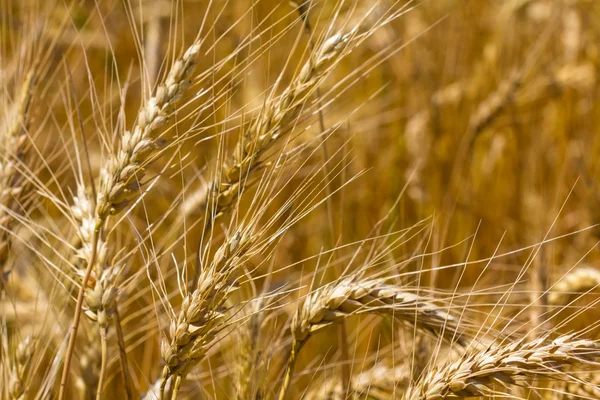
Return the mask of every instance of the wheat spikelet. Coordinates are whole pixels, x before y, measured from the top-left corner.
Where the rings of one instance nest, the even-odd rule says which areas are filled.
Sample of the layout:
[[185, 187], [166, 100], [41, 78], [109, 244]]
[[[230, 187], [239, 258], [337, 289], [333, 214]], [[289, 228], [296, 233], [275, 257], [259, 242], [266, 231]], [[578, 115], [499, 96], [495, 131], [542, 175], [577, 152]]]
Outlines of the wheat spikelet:
[[191, 194], [181, 207], [184, 212], [203, 212], [207, 204], [214, 204], [214, 210], [207, 224], [214, 224], [215, 219], [230, 209], [244, 189], [249, 184], [248, 179], [250, 175], [261, 167], [260, 157], [282, 136], [299, 115], [308, 97], [318, 86], [347, 47], [354, 32], [344, 34], [336, 34], [327, 39], [312, 53], [309, 60], [303, 67], [298, 75], [277, 99], [267, 104], [260, 113], [251, 123], [236, 146], [232, 154], [223, 162], [224, 166], [220, 175], [207, 185], [199, 188], [197, 193]]
[[570, 380], [570, 373], [562, 372], [566, 366], [579, 367], [589, 365], [595, 365], [595, 361], [600, 357], [600, 342], [591, 340], [575, 340], [572, 335], [566, 335], [549, 342], [543, 337], [528, 342], [516, 341], [470, 354], [465, 354], [461, 359], [430, 370], [425, 376], [407, 389], [404, 399], [411, 400], [438, 400], [448, 398], [458, 398], [493, 395], [496, 391], [495, 386], [499, 385], [507, 389], [521, 378], [534, 377], [556, 380]]
[[294, 317], [291, 328], [294, 339], [299, 342], [304, 342], [314, 333], [325, 327], [338, 322], [349, 316], [366, 312], [390, 315], [419, 329], [461, 344], [466, 345], [465, 339], [460, 332], [458, 319], [444, 311], [438, 306], [413, 293], [404, 291], [394, 286], [384, 284], [381, 280], [357, 281], [353, 276], [319, 289], [309, 296]]
[[549, 304], [553, 306], [565, 306], [584, 294], [599, 287], [600, 283], [600, 273], [595, 268], [584, 266], [586, 267], [579, 267], [567, 274], [554, 285], [549, 294], [548, 299]]

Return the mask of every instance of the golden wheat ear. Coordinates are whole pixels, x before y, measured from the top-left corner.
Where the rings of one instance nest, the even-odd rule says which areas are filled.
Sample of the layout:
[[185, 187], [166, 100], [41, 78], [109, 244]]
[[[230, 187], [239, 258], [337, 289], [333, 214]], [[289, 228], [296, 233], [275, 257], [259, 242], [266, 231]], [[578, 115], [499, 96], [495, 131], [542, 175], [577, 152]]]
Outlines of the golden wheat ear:
[[571, 334], [550, 341], [546, 336], [528, 342], [518, 341], [497, 345], [482, 351], [467, 353], [457, 361], [433, 368], [424, 376], [408, 388], [403, 398], [407, 400], [438, 400], [448, 398], [458, 398], [501, 395], [510, 392], [511, 387], [518, 385], [518, 381], [528, 377], [533, 377], [544, 380], [577, 381], [577, 370], [596, 365], [600, 357], [600, 342], [592, 340], [577, 340]]

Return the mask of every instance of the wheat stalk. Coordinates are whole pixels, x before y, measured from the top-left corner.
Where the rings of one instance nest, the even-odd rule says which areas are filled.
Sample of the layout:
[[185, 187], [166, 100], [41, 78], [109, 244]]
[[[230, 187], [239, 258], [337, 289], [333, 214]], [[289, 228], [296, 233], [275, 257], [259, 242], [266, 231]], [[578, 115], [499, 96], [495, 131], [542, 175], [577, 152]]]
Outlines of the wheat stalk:
[[476, 396], [487, 396], [496, 394], [495, 386], [499, 385], [507, 389], [517, 383], [518, 378], [535, 377], [556, 380], [572, 380], [570, 373], [563, 372], [564, 367], [594, 365], [600, 356], [600, 342], [591, 340], [575, 340], [572, 335], [566, 335], [549, 342], [545, 336], [528, 342], [516, 341], [463, 356], [460, 360], [448, 363], [440, 367], [430, 369], [425, 376], [407, 389], [404, 400], [438, 400], [448, 398], [460, 398]]

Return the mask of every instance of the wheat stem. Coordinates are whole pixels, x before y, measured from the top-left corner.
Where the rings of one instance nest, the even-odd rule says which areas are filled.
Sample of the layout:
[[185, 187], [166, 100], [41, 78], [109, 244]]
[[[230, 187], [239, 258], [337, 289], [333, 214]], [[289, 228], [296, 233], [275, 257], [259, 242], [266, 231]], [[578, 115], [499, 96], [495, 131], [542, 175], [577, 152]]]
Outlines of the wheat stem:
[[285, 400], [287, 392], [288, 391], [295, 368], [298, 355], [300, 351], [304, 345], [305, 341], [294, 340], [291, 347], [290, 354], [286, 368], [282, 386], [279, 393], [278, 400]]
[[60, 400], [64, 400], [66, 393], [66, 386], [68, 379], [71, 361], [74, 352], [76, 337], [79, 325], [84, 298], [85, 288], [91, 275], [94, 264], [96, 258], [97, 248], [96, 244], [99, 233], [95, 228], [92, 240], [92, 250], [89, 261], [82, 280], [81, 286], [78, 293], [74, 316], [70, 329], [70, 334], [66, 352], [65, 355], [58, 399]]
[[103, 391], [104, 383], [106, 375], [106, 371], [108, 360], [108, 350], [106, 334], [106, 330], [102, 328], [100, 329], [101, 345], [101, 366], [96, 396], [96, 400], [101, 400]]
[[121, 368], [121, 373], [126, 394], [126, 397], [128, 400], [132, 399], [132, 392], [130, 384], [129, 370], [122, 328], [120, 316], [118, 310], [118, 305], [115, 305], [114, 312], [114, 321], [116, 328]]

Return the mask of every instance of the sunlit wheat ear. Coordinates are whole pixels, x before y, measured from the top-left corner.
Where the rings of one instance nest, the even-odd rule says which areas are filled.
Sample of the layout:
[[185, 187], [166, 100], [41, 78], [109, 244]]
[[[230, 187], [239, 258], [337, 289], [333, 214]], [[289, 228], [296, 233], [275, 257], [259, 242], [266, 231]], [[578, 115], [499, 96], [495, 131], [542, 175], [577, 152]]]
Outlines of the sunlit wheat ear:
[[304, 398], [307, 400], [340, 400], [349, 398], [356, 399], [362, 399], [383, 400], [393, 398], [395, 394], [403, 392], [408, 385], [410, 378], [410, 368], [404, 365], [393, 367], [379, 365], [352, 377], [349, 388], [343, 387], [342, 383], [337, 379], [329, 379], [321, 384], [317, 383], [313, 384], [311, 389]]
[[[173, 108], [189, 85], [200, 49], [200, 45], [197, 41], [173, 64], [164, 82], [160, 84], [151, 98], [146, 100], [139, 113], [132, 131], [126, 131], [122, 134], [116, 153], [109, 158], [106, 168], [100, 172], [100, 184], [93, 202], [85, 186], [80, 182], [71, 209], [73, 217], [78, 225], [77, 231], [81, 244], [76, 253], [85, 263], [87, 269], [77, 271], [82, 277], [82, 286], [77, 300], [76, 313], [72, 327], [72, 337], [67, 351], [59, 398], [64, 398], [68, 370], [73, 352], [81, 307], [82, 294], [84, 294], [87, 316], [98, 323], [101, 332], [103, 367], [107, 364], [106, 330], [114, 310], [117, 293], [116, 281], [122, 266], [108, 264], [109, 252], [105, 234], [108, 217], [124, 209], [139, 190], [146, 163], [161, 150], [163, 142], [158, 135], [160, 128], [164, 126]], [[98, 390], [101, 395], [105, 368], [102, 368]]]
[[91, 288], [86, 288], [87, 315], [98, 322], [101, 327], [106, 326], [116, 295], [115, 279], [118, 275], [120, 267], [107, 265], [108, 249], [103, 235], [99, 234], [104, 229], [108, 216], [125, 208], [138, 191], [144, 170], [144, 163], [161, 148], [161, 140], [156, 137], [160, 129], [166, 122], [170, 112], [189, 84], [189, 80], [194, 69], [200, 46], [196, 43], [186, 50], [183, 56], [175, 62], [164, 83], [158, 87], [154, 96], [149, 99], [139, 112], [137, 121], [132, 131], [126, 131], [121, 138], [117, 153], [109, 159], [107, 168], [101, 170], [99, 191], [95, 202], [92, 202], [86, 189], [80, 185], [72, 207], [72, 214], [80, 226], [79, 231], [82, 246], [78, 251], [80, 258], [90, 263], [95, 250], [95, 260], [91, 278]]
[[11, 216], [9, 210], [19, 211], [22, 206], [27, 181], [20, 175], [18, 165], [24, 157], [28, 147], [28, 140], [27, 135], [29, 123], [30, 108], [37, 78], [35, 65], [27, 74], [14, 101], [9, 108], [8, 115], [3, 115], [0, 130], [2, 137], [0, 141], [0, 222], [1, 229], [0, 234], [0, 288], [6, 278], [4, 269], [9, 253], [11, 236], [10, 232], [14, 224], [14, 220]]
[[459, 327], [459, 322], [457, 318], [446, 312], [442, 308], [414, 293], [404, 291], [400, 288], [386, 284], [380, 280], [361, 281], [351, 277], [319, 289], [309, 296], [293, 319], [291, 328], [294, 339], [299, 342], [304, 342], [313, 334], [325, 327], [340, 321], [346, 317], [362, 313], [374, 313], [391, 315], [403, 322], [412, 325], [418, 329], [463, 345], [467, 344]]
[[440, 307], [416, 294], [404, 291], [400, 288], [386, 284], [380, 280], [371, 280], [361, 281], [351, 276], [318, 289], [307, 298], [292, 320], [291, 331], [293, 338], [292, 347], [279, 399], [284, 399], [294, 371], [296, 360], [300, 351], [308, 339], [314, 334], [323, 328], [342, 321], [349, 316], [368, 313], [391, 315], [400, 321], [413, 326], [418, 329], [463, 345], [467, 344], [466, 340], [461, 332], [458, 319], [445, 311]]
[[8, 388], [10, 399], [15, 400], [21, 400], [26, 398], [26, 388], [25, 384], [34, 352], [34, 341], [31, 336], [28, 336], [18, 344], [11, 362], [10, 371], [9, 386]]
[[592, 290], [600, 288], [600, 272], [594, 268], [585, 266], [586, 267], [578, 267], [561, 278], [550, 290], [548, 297], [549, 304], [553, 306], [566, 306], [579, 297]]
[[219, 332], [225, 325], [224, 303], [237, 288], [236, 281], [233, 275], [241, 265], [242, 258], [251, 247], [255, 239], [251, 230], [245, 229], [240, 229], [220, 246], [209, 265], [200, 272], [199, 279], [194, 291], [185, 295], [178, 315], [172, 319], [168, 335], [161, 343], [161, 355], [166, 364], [163, 370], [160, 388], [161, 399], [164, 395], [164, 388], [168, 379], [173, 377], [174, 381], [173, 396], [174, 398], [183, 381], [189, 373], [205, 356]]
[[[403, 398], [407, 400], [436, 400], [448, 398], [461, 398], [477, 396], [489, 396], [510, 391], [512, 385], [518, 385], [518, 381], [528, 377], [551, 380], [568, 381], [576, 380], [573, 369], [595, 366], [600, 358], [600, 342], [591, 340], [577, 340], [571, 335], [560, 337], [550, 342], [544, 336], [529, 342], [516, 341], [472, 353], [467, 353], [459, 360], [432, 369], [418, 381], [410, 386]], [[565, 372], [565, 367], [570, 367], [569, 372]]]
[[282, 95], [265, 105], [258, 116], [253, 120], [238, 142], [233, 153], [223, 161], [224, 167], [219, 175], [206, 187], [202, 187], [188, 197], [188, 201], [182, 205], [182, 210], [189, 212], [202, 213], [207, 206], [215, 209], [210, 211], [213, 216], [209, 219], [208, 224], [214, 224], [214, 220], [229, 210], [235, 205], [235, 201], [248, 184], [252, 174], [261, 167], [261, 156], [274, 145], [274, 143], [288, 131], [297, 119], [305, 102], [344, 53], [354, 33], [337, 34], [324, 41], [311, 55], [309, 61], [304, 65], [299, 74], [284, 91]]

